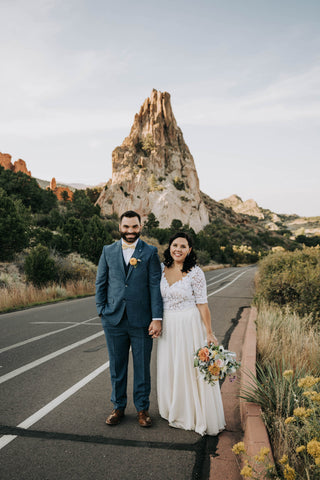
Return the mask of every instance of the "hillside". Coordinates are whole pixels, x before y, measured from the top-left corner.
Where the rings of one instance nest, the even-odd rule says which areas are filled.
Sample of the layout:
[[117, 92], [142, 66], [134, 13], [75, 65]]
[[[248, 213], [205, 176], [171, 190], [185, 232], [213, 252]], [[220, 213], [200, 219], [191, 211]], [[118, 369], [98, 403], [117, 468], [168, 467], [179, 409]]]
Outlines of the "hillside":
[[280, 231], [287, 230], [295, 237], [299, 235], [314, 236], [320, 235], [320, 217], [300, 217], [294, 214], [281, 214], [270, 211], [272, 210], [262, 208], [252, 199], [244, 201], [237, 195], [232, 195], [229, 197], [218, 202], [225, 207], [231, 208], [233, 212], [247, 215], [259, 225], [268, 230], [273, 231]]

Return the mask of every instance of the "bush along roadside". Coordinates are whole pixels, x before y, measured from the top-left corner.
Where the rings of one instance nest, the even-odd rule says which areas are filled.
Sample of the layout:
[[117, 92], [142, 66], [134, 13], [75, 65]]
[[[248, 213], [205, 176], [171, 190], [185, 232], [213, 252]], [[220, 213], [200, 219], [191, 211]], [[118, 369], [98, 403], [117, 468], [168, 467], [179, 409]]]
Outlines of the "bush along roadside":
[[34, 305], [71, 298], [75, 298], [94, 294], [95, 290], [95, 279], [97, 268], [95, 264], [75, 253], [64, 256], [50, 251], [42, 245], [38, 245], [28, 252], [20, 253], [15, 264], [1, 264], [0, 281], [1, 294], [0, 297], [0, 312], [3, 312]]
[[277, 252], [269, 255], [260, 262], [259, 275], [258, 275], [256, 300], [258, 304], [262, 301], [282, 307], [289, 308], [296, 313], [302, 316], [310, 314], [315, 322], [320, 320], [320, 247], [307, 247], [300, 250], [296, 250], [292, 252]]
[[[247, 459], [245, 449], [238, 445], [234, 447], [234, 453], [242, 457], [246, 467], [241, 472], [244, 478], [273, 478], [289, 480], [318, 480], [320, 476], [320, 370], [319, 285], [320, 279], [319, 274], [320, 252], [319, 248], [306, 248], [296, 252], [283, 252], [270, 255], [261, 261], [259, 273], [256, 302], [258, 307], [257, 328], [257, 375], [251, 377], [251, 385], [241, 392], [241, 398], [259, 405], [262, 410], [262, 416], [268, 432], [275, 462], [275, 469], [268, 464], [267, 455], [262, 452], [259, 458]], [[261, 472], [264, 468], [264, 477], [255, 477], [257, 471]], [[254, 467], [257, 460], [260, 465], [258, 470]]]

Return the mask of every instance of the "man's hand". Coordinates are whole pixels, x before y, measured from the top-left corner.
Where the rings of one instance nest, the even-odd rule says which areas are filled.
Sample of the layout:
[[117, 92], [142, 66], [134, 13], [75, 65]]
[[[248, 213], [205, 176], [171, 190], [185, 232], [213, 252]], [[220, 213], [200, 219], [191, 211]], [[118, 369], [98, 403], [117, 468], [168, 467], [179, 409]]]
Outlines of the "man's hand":
[[160, 336], [161, 335], [162, 327], [162, 321], [160, 320], [152, 320], [152, 322], [150, 323], [148, 331], [149, 331], [149, 335], [153, 338], [156, 338]]

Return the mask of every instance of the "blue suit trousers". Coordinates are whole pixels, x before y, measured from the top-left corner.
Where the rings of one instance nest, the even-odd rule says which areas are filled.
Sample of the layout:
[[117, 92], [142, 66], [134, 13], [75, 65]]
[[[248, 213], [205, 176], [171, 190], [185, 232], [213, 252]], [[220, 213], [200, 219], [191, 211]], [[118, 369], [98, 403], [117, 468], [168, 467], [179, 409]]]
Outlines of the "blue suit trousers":
[[115, 326], [109, 324], [103, 326], [106, 338], [109, 353], [110, 369], [112, 388], [112, 393], [111, 400], [115, 409], [125, 409], [127, 404], [127, 378], [129, 354], [130, 345], [132, 352], [134, 373], [133, 396], [134, 404], [137, 411], [148, 410], [149, 406], [149, 399], [151, 388], [150, 367], [150, 363], [153, 341], [148, 332], [148, 327], [139, 327], [131, 326], [126, 313], [125, 312], [119, 324]]

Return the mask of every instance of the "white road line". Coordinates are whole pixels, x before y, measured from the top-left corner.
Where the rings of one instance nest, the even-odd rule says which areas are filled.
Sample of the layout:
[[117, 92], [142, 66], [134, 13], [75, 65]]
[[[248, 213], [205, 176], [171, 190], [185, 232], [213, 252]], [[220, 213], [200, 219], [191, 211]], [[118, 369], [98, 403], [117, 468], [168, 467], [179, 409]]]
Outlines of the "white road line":
[[10, 372], [0, 377], [0, 384], [5, 382], [17, 376], [50, 360], [71, 350], [79, 346], [91, 341], [100, 336], [104, 335], [104, 330], [77, 342], [70, 345], [38, 359], [17, 369]]
[[232, 284], [239, 278], [248, 271], [250, 270], [248, 269], [247, 269], [240, 274], [234, 279], [226, 285], [215, 291], [207, 295], [208, 297], [217, 293], [221, 291], [226, 288]]
[[236, 271], [232, 273], [219, 280], [209, 284], [206, 286], [208, 287], [220, 282], [232, 276], [237, 274], [237, 271]]
[[[62, 403], [75, 393], [105, 370], [109, 368], [109, 360], [108, 362], [99, 367], [63, 393], [50, 402], [42, 408], [29, 417], [17, 426], [17, 428], [22, 428], [27, 429], [45, 416]], [[18, 435], [5, 435], [0, 438], [0, 450], [3, 448], [15, 439]]]
[[82, 324], [84, 324], [92, 320], [99, 318], [100, 317], [93, 317], [91, 318], [86, 320], [82, 322], [63, 328], [46, 333], [26, 340], [0, 349], [0, 354], [4, 352], [24, 345], [41, 339], [61, 332], [69, 329], [74, 328]]
[[212, 276], [212, 277], [207, 280], [210, 281], [214, 279], [218, 278], [222, 276], [226, 273], [227, 273], [225, 269], [224, 272], [219, 274], [219, 275]]
[[63, 321], [52, 321], [54, 322], [46, 321], [37, 321], [33, 322], [30, 322], [28, 323], [36, 325], [47, 324], [54, 324], [52, 325], [59, 324], [69, 324], [78, 325], [85, 322], [81, 322]]

